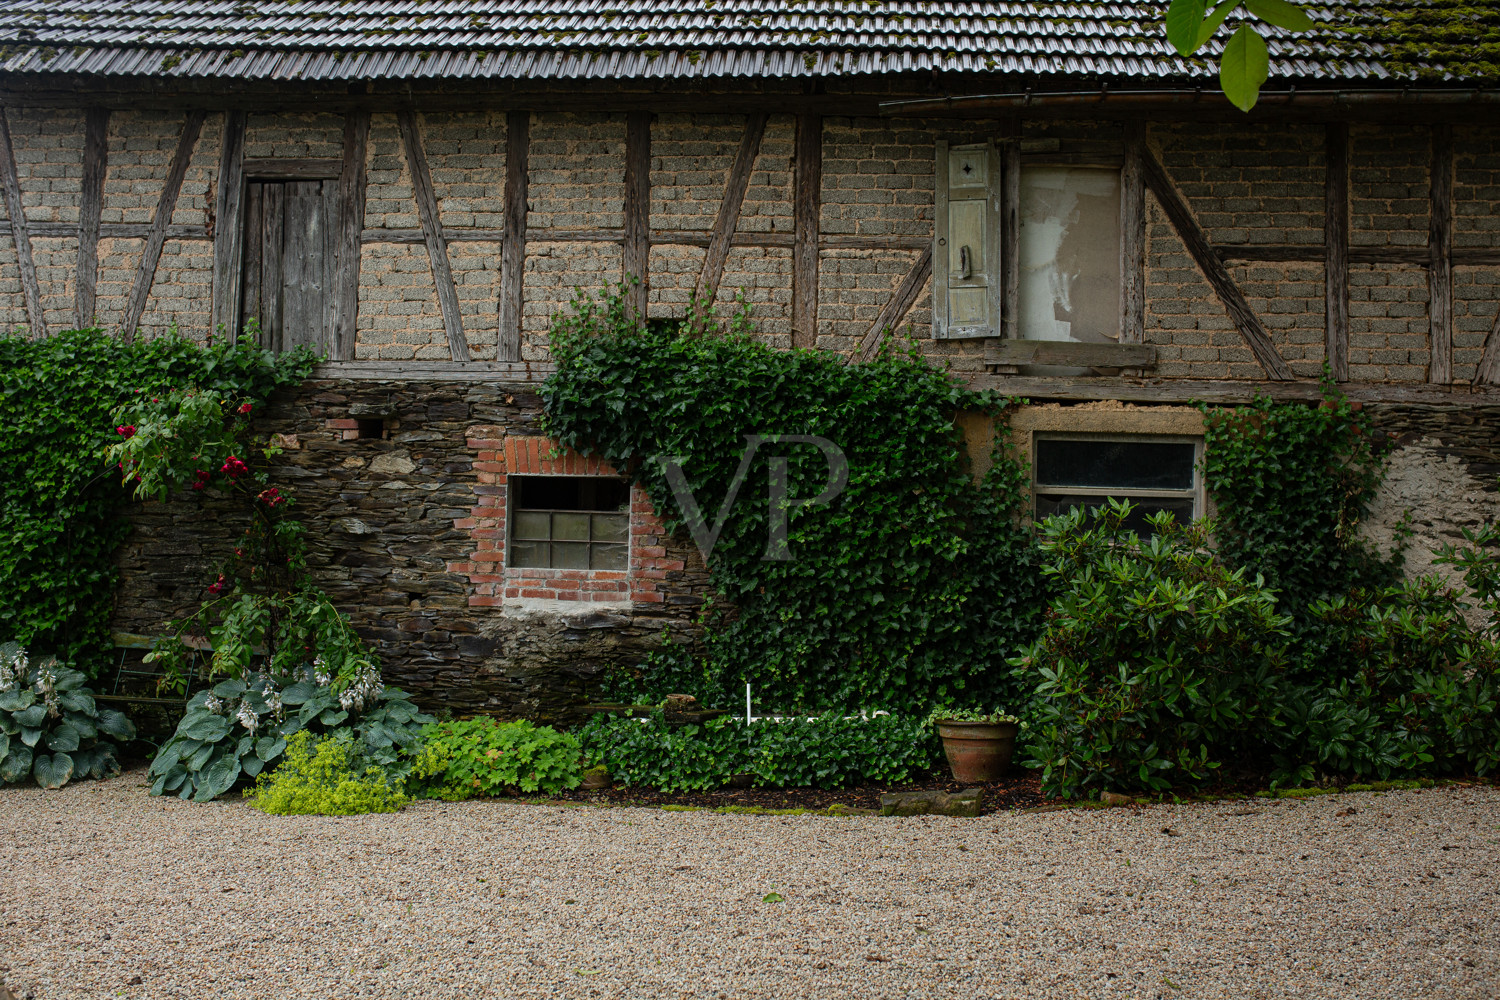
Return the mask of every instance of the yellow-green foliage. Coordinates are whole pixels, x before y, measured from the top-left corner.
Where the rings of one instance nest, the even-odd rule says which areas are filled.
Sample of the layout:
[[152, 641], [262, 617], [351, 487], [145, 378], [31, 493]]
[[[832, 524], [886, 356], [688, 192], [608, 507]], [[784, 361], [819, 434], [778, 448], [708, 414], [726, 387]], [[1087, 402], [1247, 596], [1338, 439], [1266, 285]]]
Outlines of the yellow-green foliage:
[[349, 740], [333, 737], [314, 741], [312, 734], [305, 730], [289, 737], [283, 761], [272, 771], [259, 777], [254, 788], [245, 792], [255, 807], [267, 813], [282, 815], [347, 815], [400, 811], [410, 800], [398, 782], [393, 784], [381, 768], [372, 765], [358, 775], [352, 767]]

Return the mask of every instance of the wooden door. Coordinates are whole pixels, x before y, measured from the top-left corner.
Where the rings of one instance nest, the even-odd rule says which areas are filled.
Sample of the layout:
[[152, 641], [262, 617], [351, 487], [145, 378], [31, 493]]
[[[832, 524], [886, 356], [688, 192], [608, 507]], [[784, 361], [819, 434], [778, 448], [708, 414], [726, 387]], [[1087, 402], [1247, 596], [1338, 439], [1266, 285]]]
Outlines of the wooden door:
[[246, 190], [242, 317], [259, 320], [261, 345], [277, 352], [302, 344], [325, 356], [331, 353], [332, 342], [334, 265], [338, 184], [336, 180], [250, 181]]

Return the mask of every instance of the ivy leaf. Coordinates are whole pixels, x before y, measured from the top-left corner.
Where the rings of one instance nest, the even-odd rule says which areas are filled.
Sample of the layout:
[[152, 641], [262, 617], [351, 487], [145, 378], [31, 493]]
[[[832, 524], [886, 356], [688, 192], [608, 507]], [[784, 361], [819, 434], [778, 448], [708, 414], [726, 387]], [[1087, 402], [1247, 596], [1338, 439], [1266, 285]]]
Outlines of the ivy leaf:
[[1285, 0], [1245, 0], [1245, 7], [1252, 14], [1268, 23], [1292, 32], [1310, 31], [1314, 26], [1312, 19], [1299, 7]]
[[1206, 8], [1206, 0], [1172, 0], [1165, 18], [1166, 32], [1169, 41], [1182, 56], [1191, 55], [1201, 44], [1198, 40], [1198, 29], [1203, 20]]
[[1237, 107], [1246, 112], [1253, 108], [1258, 98], [1260, 88], [1269, 76], [1269, 55], [1265, 41], [1251, 25], [1242, 23], [1226, 45], [1221, 61], [1220, 72], [1221, 86], [1227, 98]]

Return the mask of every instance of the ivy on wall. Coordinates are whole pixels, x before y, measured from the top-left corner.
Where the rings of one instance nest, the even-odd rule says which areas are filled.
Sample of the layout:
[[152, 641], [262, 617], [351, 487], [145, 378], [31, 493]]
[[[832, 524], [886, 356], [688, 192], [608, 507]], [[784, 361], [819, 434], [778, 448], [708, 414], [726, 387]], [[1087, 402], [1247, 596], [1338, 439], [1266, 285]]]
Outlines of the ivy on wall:
[[175, 389], [197, 388], [207, 393], [262, 402], [278, 387], [297, 383], [308, 374], [313, 358], [306, 350], [275, 356], [249, 343], [201, 346], [177, 336], [124, 344], [101, 330], [81, 330], [33, 341], [21, 335], [0, 335], [0, 638], [17, 641], [36, 652], [53, 654], [95, 677], [105, 667], [109, 645], [108, 627], [117, 576], [112, 555], [131, 527], [118, 512], [129, 496], [105, 451], [121, 437], [109, 419], [112, 411], [127, 400]]
[[1023, 469], [1003, 454], [979, 482], [965, 468], [955, 414], [964, 409], [999, 415], [1007, 404], [997, 396], [968, 392], [918, 357], [890, 351], [869, 365], [846, 365], [838, 355], [774, 349], [750, 336], [748, 320], [685, 322], [677, 329], [647, 328], [616, 293], [577, 300], [574, 314], [554, 321], [551, 350], [560, 368], [543, 389], [548, 432], [559, 442], [631, 470], [674, 531], [686, 523], [657, 456], [679, 459], [692, 494], [712, 524], [738, 472], [748, 434], [820, 435], [837, 445], [849, 463], [848, 485], [830, 504], [789, 510], [789, 561], [765, 560], [770, 526], [770, 458], [787, 459], [789, 498], [815, 498], [828, 483], [828, 465], [819, 449], [801, 444], [767, 447], [755, 457], [707, 565], [722, 600], [707, 611], [703, 655], [684, 671], [684, 650], [668, 656], [677, 689], [693, 673], [698, 693], [728, 702], [752, 683], [760, 704], [791, 709], [1015, 703], [1022, 695], [1004, 661], [1037, 630], [1044, 596], [1034, 542], [1017, 517], [1026, 494]]
[[1400, 573], [1401, 553], [1382, 555], [1361, 537], [1359, 528], [1382, 481], [1388, 444], [1358, 407], [1331, 390], [1321, 405], [1276, 403], [1264, 396], [1236, 410], [1205, 408], [1205, 480], [1217, 507], [1216, 539], [1225, 562], [1259, 574], [1278, 595], [1281, 608], [1295, 615], [1319, 598], [1392, 583]]

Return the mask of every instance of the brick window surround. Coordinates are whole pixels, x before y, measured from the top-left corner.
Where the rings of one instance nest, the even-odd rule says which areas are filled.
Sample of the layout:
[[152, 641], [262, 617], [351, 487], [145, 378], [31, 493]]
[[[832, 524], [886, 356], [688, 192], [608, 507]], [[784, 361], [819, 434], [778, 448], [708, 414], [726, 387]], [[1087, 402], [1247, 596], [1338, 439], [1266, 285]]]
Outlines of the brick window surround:
[[502, 427], [476, 425], [469, 428], [467, 446], [476, 453], [473, 467], [476, 474], [475, 505], [468, 516], [454, 520], [455, 528], [467, 531], [476, 544], [467, 561], [448, 563], [449, 572], [466, 575], [470, 583], [469, 606], [497, 607], [530, 599], [609, 603], [664, 603], [666, 574], [684, 569], [683, 560], [667, 558], [665, 550], [666, 531], [644, 490], [637, 485], [630, 487], [629, 566], [626, 571], [508, 567], [506, 557], [507, 535], [507, 476], [513, 475], [618, 476], [617, 469], [597, 457], [581, 455], [544, 437], [507, 435]]

